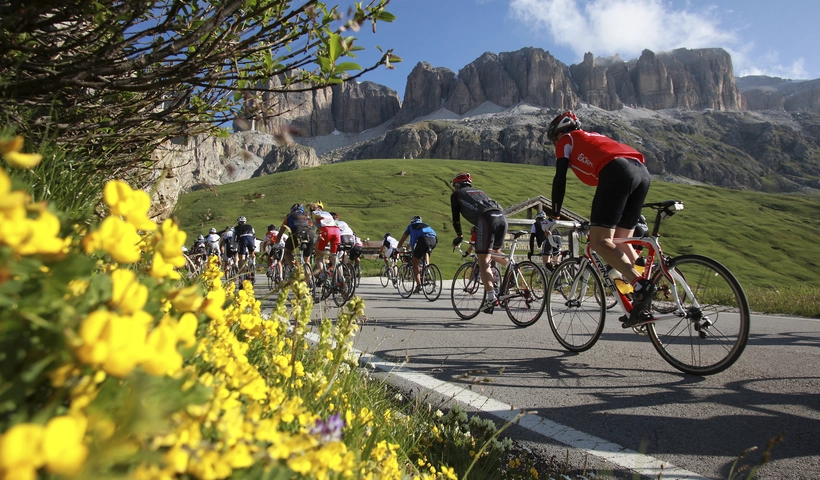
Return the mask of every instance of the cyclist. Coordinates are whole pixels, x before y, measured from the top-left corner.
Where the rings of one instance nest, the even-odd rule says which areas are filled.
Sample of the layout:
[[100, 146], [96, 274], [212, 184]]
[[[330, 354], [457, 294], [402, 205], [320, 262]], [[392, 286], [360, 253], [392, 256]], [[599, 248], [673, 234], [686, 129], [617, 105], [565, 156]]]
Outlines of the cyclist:
[[238, 249], [238, 255], [239, 261], [238, 266], [241, 273], [244, 266], [246, 257], [250, 255], [254, 255], [255, 249], [255, 230], [247, 221], [246, 217], [240, 216], [237, 220], [237, 225], [234, 230], [237, 239]]
[[642, 207], [650, 186], [650, 176], [641, 153], [629, 146], [618, 142], [603, 135], [582, 130], [580, 122], [574, 112], [566, 111], [552, 120], [548, 127], [547, 136], [556, 148], [556, 171], [552, 186], [552, 207], [554, 215], [548, 222], [554, 223], [560, 213], [565, 193], [567, 169], [571, 168], [583, 183], [596, 187], [590, 215], [590, 245], [602, 259], [618, 271], [633, 288], [633, 308], [628, 318], [624, 318], [624, 328], [651, 322], [652, 316], [648, 309], [654, 287], [648, 280], [640, 279], [634, 265], [637, 255], [636, 251], [629, 245], [616, 246], [612, 239], [631, 236], [640, 216]]
[[338, 226], [330, 213], [325, 211], [322, 203], [318, 201], [310, 204], [310, 207], [312, 219], [318, 231], [319, 235], [315, 248], [315, 258], [313, 274], [319, 275], [324, 261], [325, 249], [329, 246], [331, 269], [335, 264], [337, 251], [341, 240]]
[[560, 234], [556, 232], [549, 232], [549, 224], [546, 213], [542, 211], [537, 214], [535, 218], [535, 222], [532, 227], [529, 245], [528, 260], [534, 255], [536, 246], [540, 247], [541, 253], [542, 265], [547, 269], [551, 271], [557, 263], [559, 259], [560, 250], [562, 243], [562, 238]]
[[[300, 204], [293, 204], [290, 211], [283, 221], [280, 228], [280, 237], [277, 237], [277, 241], [284, 241], [284, 258], [289, 264], [293, 264], [294, 260], [294, 252], [303, 241], [306, 246], [303, 253], [306, 264], [313, 253], [315, 240], [312, 221], [305, 211], [304, 205]], [[289, 230], [289, 236], [286, 235]]]
[[[386, 267], [390, 269], [390, 259], [392, 258], [395, 260], [398, 256], [398, 240], [391, 236], [391, 232], [385, 232], [383, 242], [380, 249], [380, 258], [383, 258]], [[395, 274], [394, 276], [394, 284], [395, 282]]]
[[435, 231], [427, 224], [423, 222], [421, 216], [413, 216], [410, 223], [399, 240], [397, 249], [401, 249], [404, 242], [409, 236], [409, 244], [412, 250], [412, 258], [413, 272], [416, 286], [414, 293], [419, 293], [422, 287], [420, 262], [423, 257], [429, 265], [430, 254], [437, 244], [437, 237]]
[[[261, 244], [260, 249], [267, 257], [267, 263], [268, 265], [267, 270], [269, 275], [272, 275], [274, 267], [278, 266], [279, 260], [281, 260], [281, 251], [275, 247], [278, 245], [277, 241], [278, 231], [276, 228], [275, 224], [268, 225], [266, 234]], [[281, 275], [281, 270], [278, 271]]]
[[[454, 190], [450, 198], [452, 214], [452, 221], [457, 237], [453, 242], [454, 247], [458, 245], [463, 241], [462, 230], [460, 219], [462, 214], [467, 221], [476, 226], [476, 232], [475, 251], [477, 255], [482, 282], [487, 296], [485, 303], [482, 307], [482, 311], [491, 314], [498, 301], [495, 295], [495, 287], [491, 268], [492, 254], [498, 254], [503, 244], [507, 229], [507, 221], [499, 204], [490, 198], [484, 191], [472, 188], [472, 176], [468, 173], [459, 173], [452, 179], [451, 184]], [[499, 263], [505, 264], [505, 260], [498, 258]]]
[[219, 256], [220, 252], [220, 241], [221, 237], [217, 232], [216, 228], [211, 227], [208, 234], [205, 238], [207, 248], [207, 252], [208, 256], [215, 255]]
[[348, 258], [354, 268], [354, 272], [359, 271], [360, 261], [362, 255], [363, 249], [363, 242], [358, 236], [354, 235], [354, 242], [353, 246], [350, 250]]
[[193, 244], [190, 250], [192, 252], [194, 260], [201, 269], [206, 260], [206, 254], [207, 250], [205, 237], [203, 235], [199, 235]]
[[340, 237], [340, 241], [339, 248], [346, 252], [349, 251], [353, 248], [355, 240], [355, 234], [346, 222], [338, 219], [338, 215], [335, 211], [330, 213], [339, 229]]
[[235, 264], [237, 260], [238, 244], [233, 226], [227, 226], [225, 229], [220, 241], [220, 245], [223, 256], [223, 269], [227, 275], [229, 270], [228, 267], [231, 260], [233, 260]]

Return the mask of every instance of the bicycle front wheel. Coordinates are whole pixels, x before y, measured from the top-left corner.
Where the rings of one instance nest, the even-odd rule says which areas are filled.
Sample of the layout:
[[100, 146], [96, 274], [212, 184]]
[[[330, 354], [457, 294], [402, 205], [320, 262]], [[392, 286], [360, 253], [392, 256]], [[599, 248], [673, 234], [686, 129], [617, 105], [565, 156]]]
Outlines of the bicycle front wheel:
[[415, 282], [412, 267], [409, 263], [404, 263], [398, 267], [397, 279], [397, 288], [399, 293], [402, 298], [409, 298], [413, 292]]
[[545, 307], [545, 294], [547, 286], [547, 278], [542, 268], [530, 261], [523, 261], [508, 269], [501, 294], [499, 299], [504, 306], [508, 316], [515, 325], [521, 327], [527, 327], [534, 324], [542, 315]]
[[380, 282], [383, 287], [387, 287], [391, 280], [390, 275], [390, 268], [386, 265], [382, 265], [379, 276]]
[[485, 294], [479, 272], [479, 268], [476, 262], [462, 264], [457, 270], [452, 282], [450, 295], [453, 308], [456, 314], [463, 319], [471, 319], [477, 316], [484, 301]]
[[[693, 375], [709, 375], [719, 373], [732, 365], [740, 356], [747, 344], [750, 326], [750, 317], [748, 301], [740, 284], [730, 271], [720, 263], [710, 258], [698, 255], [684, 255], [668, 261], [668, 269], [672, 274], [675, 281], [674, 289], [683, 306], [683, 311], [678, 310], [671, 320], [661, 319], [646, 326], [649, 336], [658, 353], [671, 365], [682, 372]], [[668, 279], [659, 272], [653, 278], [657, 291], [670, 291], [672, 288]]]
[[605, 297], [602, 281], [589, 263], [580, 271], [581, 258], [573, 258], [560, 263], [555, 269], [550, 279], [546, 307], [547, 316], [552, 332], [559, 343], [569, 351], [582, 352], [592, 347], [600, 337], [603, 330], [606, 313], [606, 302], [599, 301]]
[[426, 299], [431, 302], [436, 301], [440, 296], [442, 288], [442, 276], [439, 268], [434, 264], [428, 264], [422, 272], [422, 290]]

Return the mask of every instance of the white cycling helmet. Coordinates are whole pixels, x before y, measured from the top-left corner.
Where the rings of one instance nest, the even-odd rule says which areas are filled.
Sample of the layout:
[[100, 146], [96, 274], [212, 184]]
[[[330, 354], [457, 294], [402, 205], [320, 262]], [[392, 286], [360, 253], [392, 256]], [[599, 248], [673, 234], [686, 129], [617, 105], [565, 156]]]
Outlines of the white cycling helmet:
[[549, 141], [554, 142], [557, 136], [560, 134], [579, 129], [581, 124], [576, 115], [571, 111], [567, 111], [554, 118], [548, 127], [547, 136]]

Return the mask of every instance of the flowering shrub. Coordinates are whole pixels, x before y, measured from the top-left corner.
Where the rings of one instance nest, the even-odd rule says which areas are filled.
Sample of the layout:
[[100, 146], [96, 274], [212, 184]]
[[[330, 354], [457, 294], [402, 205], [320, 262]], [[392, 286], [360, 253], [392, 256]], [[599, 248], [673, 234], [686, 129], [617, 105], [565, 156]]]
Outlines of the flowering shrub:
[[[283, 294], [269, 317], [264, 317], [249, 281], [238, 290], [225, 286], [215, 257], [196, 284], [184, 285], [177, 270], [185, 264], [181, 249], [187, 237], [171, 219], [158, 225], [147, 217], [149, 195], [115, 179], [104, 186], [104, 201], [110, 213], [98, 226], [60, 225], [60, 215], [43, 204], [34, 204], [22, 189], [14, 189], [8, 172], [0, 167], [0, 382], [0, 477], [34, 479], [42, 472], [87, 479], [110, 475], [144, 479], [189, 477], [207, 479], [249, 476], [332, 478], [401, 478], [418, 472], [389, 437], [378, 435], [402, 421], [350, 404], [350, 387], [341, 380], [356, 364], [349, 345], [365, 306], [359, 298], [350, 302], [335, 323], [326, 319], [320, 324], [318, 345], [309, 345], [304, 337], [313, 303], [303, 281], [290, 284], [290, 309]], [[37, 163], [36, 154], [21, 154], [22, 139], [0, 142], [0, 152], [11, 167], [28, 168]]]

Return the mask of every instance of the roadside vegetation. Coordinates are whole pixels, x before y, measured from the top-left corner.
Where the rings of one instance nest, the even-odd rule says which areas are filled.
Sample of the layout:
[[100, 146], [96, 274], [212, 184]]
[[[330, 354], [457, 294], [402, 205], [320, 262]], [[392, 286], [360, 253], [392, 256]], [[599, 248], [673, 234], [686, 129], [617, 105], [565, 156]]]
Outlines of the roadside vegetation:
[[[451, 278], [462, 259], [449, 245], [454, 235], [449, 208], [449, 180], [459, 171], [470, 171], [476, 185], [506, 207], [540, 195], [550, 198], [552, 167], [449, 160], [401, 160], [389, 159], [345, 162], [262, 177], [192, 192], [181, 196], [174, 214], [190, 239], [215, 227], [221, 230], [243, 214], [259, 233], [270, 223], [279, 225], [293, 204], [321, 200], [326, 209], [338, 213], [360, 237], [378, 241], [388, 231], [398, 238], [413, 215], [419, 215], [437, 231], [439, 242], [432, 259], [442, 270], [444, 278]], [[724, 264], [737, 276], [745, 290], [754, 311], [814, 317], [820, 317], [820, 246], [808, 239], [820, 237], [820, 218], [815, 214], [820, 196], [780, 195], [654, 181], [647, 201], [677, 199], [685, 202], [685, 209], [663, 225], [662, 235], [665, 252], [670, 255], [697, 253], [712, 257]], [[583, 216], [588, 215], [594, 189], [584, 186], [572, 176], [568, 181], [565, 208]], [[365, 274], [377, 275], [379, 263], [364, 263]], [[515, 218], [526, 218], [523, 211]]]

